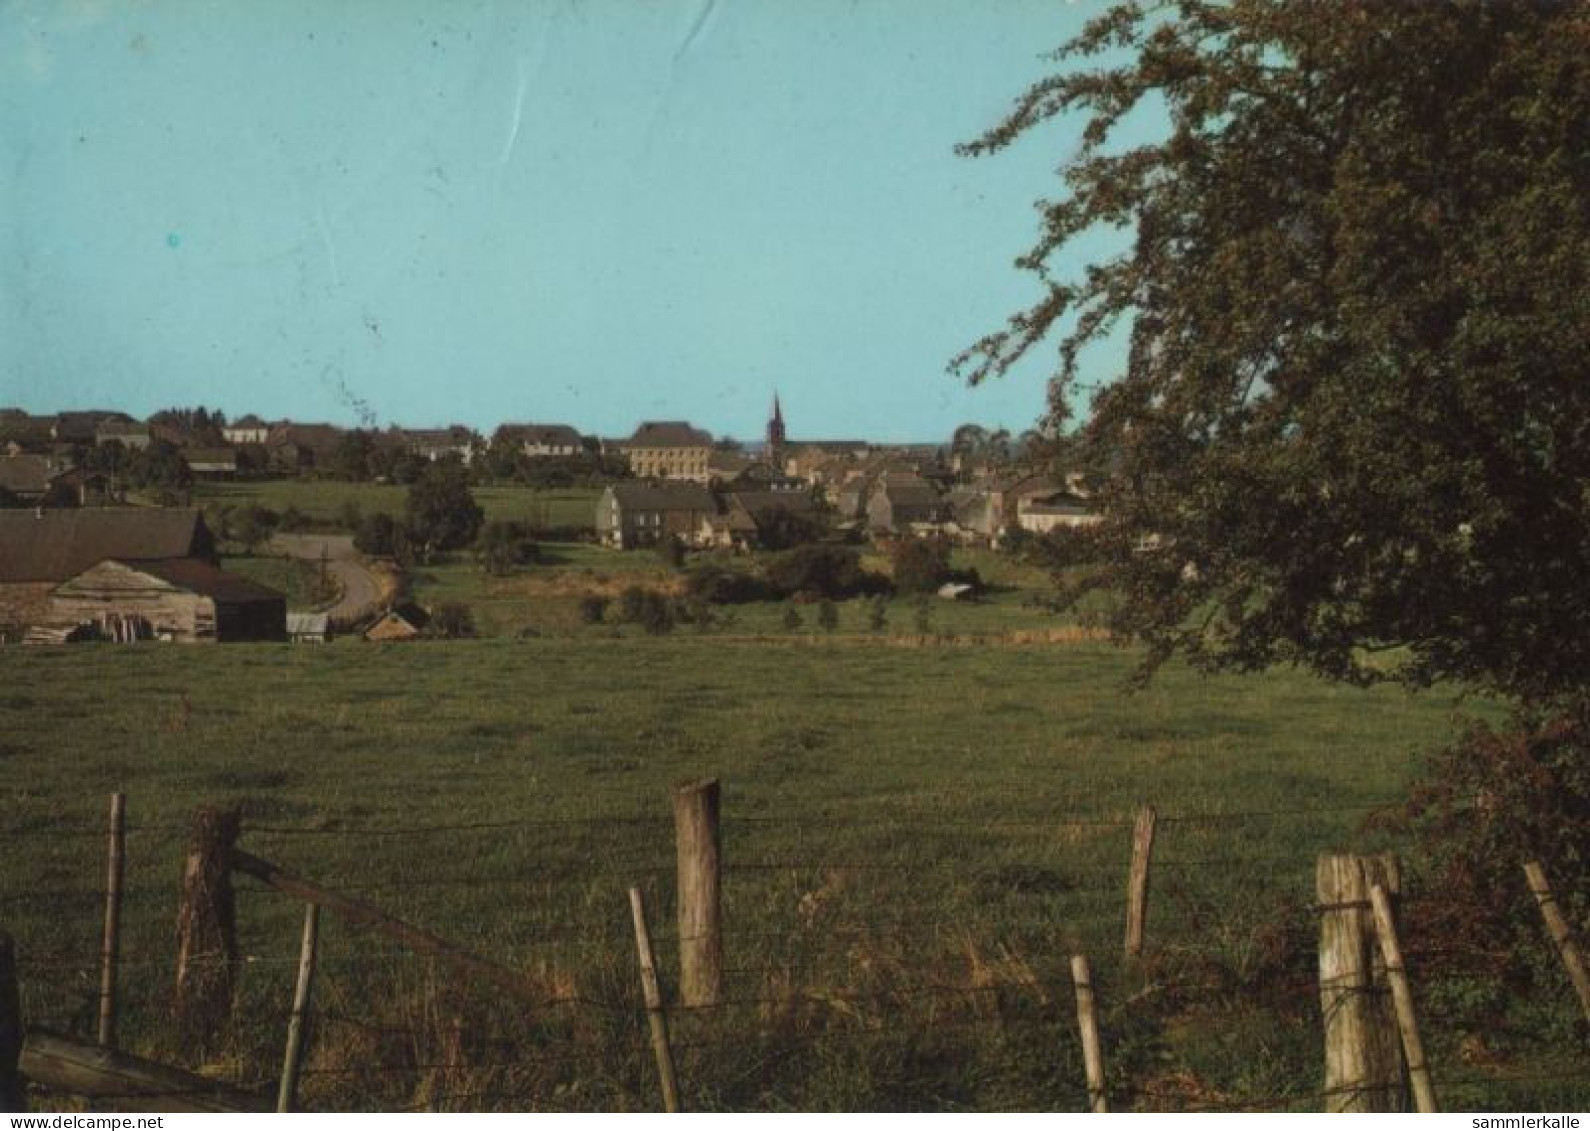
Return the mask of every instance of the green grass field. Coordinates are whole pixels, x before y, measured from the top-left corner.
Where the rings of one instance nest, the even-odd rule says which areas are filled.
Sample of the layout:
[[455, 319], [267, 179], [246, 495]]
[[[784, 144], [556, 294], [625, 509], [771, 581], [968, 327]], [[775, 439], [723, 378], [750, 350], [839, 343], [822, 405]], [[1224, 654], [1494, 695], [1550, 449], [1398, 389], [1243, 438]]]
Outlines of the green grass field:
[[[358, 506], [366, 515], [379, 512], [402, 514], [408, 487], [393, 484], [353, 483], [331, 480], [277, 479], [273, 480], [196, 483], [193, 489], [194, 504], [206, 507], [260, 505], [279, 512], [292, 505], [318, 523], [338, 523], [348, 505]], [[594, 527], [598, 491], [586, 489], [543, 491], [520, 487], [476, 487], [474, 494], [489, 520], [499, 519], [535, 522], [541, 525]]]
[[[665, 972], [675, 970], [668, 787], [708, 773], [723, 779], [729, 1005], [673, 1016], [686, 1104], [698, 1108], [1083, 1109], [1082, 1076], [1066, 969], [1073, 952], [1094, 958], [1115, 1105], [1148, 1109], [1237, 1106], [1318, 1108], [1319, 1022], [1313, 963], [1312, 866], [1321, 850], [1407, 847], [1362, 827], [1371, 808], [1398, 798], [1415, 770], [1415, 755], [1452, 735], [1454, 699], [1327, 686], [1295, 674], [1211, 680], [1174, 667], [1143, 693], [1122, 693], [1134, 657], [1103, 645], [898, 648], [856, 639], [755, 642], [689, 634], [659, 639], [504, 639], [456, 644], [12, 649], [0, 651], [0, 753], [7, 814], [0, 914], [18, 939], [26, 1010], [34, 1022], [91, 1033], [105, 795], [125, 789], [131, 808], [125, 1033], [129, 1048], [176, 1058], [168, 1016], [172, 919], [185, 821], [200, 803], [243, 805], [243, 847], [515, 966], [546, 991], [535, 1009], [462, 984], [383, 939], [327, 924], [304, 1102], [320, 1108], [633, 1109], [656, 1105], [624, 891], [633, 882], [646, 891]], [[1463, 987], [1420, 986], [1433, 1061], [1450, 1108], [1581, 1104], [1586, 1093], [1552, 1083], [1574, 1038], [1570, 995], [1544, 972], [1535, 1027], [1493, 1038], [1485, 1071], [1459, 1061]], [[240, 880], [241, 977], [235, 1026], [210, 1063], [230, 1078], [266, 1087], [278, 1069], [300, 908]], [[1157, 804], [1162, 822], [1145, 966], [1119, 962], [1130, 818], [1141, 803]], [[1430, 898], [1411, 859], [1411, 906]]]

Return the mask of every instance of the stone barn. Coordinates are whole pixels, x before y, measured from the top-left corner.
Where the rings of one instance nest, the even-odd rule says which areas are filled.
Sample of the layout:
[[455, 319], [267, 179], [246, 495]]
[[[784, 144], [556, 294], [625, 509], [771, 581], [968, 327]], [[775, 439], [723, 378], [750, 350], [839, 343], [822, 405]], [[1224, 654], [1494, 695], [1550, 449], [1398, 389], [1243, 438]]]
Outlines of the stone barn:
[[286, 639], [286, 605], [284, 595], [195, 558], [176, 558], [150, 561], [103, 560], [55, 588], [50, 595], [50, 621], [57, 625], [94, 624], [105, 638], [123, 641], [154, 639], [184, 642], [282, 641]]

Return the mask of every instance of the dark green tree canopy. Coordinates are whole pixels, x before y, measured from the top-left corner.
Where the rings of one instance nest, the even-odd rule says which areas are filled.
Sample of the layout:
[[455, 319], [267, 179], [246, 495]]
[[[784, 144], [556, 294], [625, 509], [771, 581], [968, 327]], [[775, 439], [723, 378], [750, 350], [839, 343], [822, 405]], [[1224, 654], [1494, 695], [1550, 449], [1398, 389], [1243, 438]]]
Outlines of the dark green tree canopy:
[[460, 463], [444, 460], [427, 464], [407, 494], [405, 508], [408, 535], [422, 554], [463, 548], [475, 541], [484, 521], [484, 514], [470, 490], [468, 470]]
[[[1294, 661], [1335, 677], [1369, 680], [1384, 672], [1371, 650], [1406, 646], [1394, 674], [1415, 683], [1453, 676], [1526, 699], [1545, 700], [1590, 686], [1590, 85], [1590, 10], [1581, 5], [1477, 2], [1288, 4], [1190, 1], [1151, 10], [1127, 3], [1100, 17], [1060, 53], [1061, 72], [1029, 89], [1010, 116], [964, 150], [996, 152], [1046, 121], [1074, 113], [1082, 122], [1082, 144], [1063, 170], [1064, 194], [1042, 205], [1041, 239], [1017, 264], [1042, 280], [1042, 299], [954, 360], [952, 370], [974, 382], [999, 375], [1043, 342], [1059, 347], [1052, 414], [1063, 423], [1081, 347], [1129, 319], [1131, 344], [1124, 367], [1096, 396], [1080, 437], [1106, 479], [1106, 522], [1079, 555], [1100, 564], [1079, 584], [1113, 591], [1112, 628], [1148, 642], [1152, 661], [1180, 652], [1211, 666], [1243, 669]], [[1169, 125], [1158, 143], [1125, 148], [1115, 141], [1122, 118], [1141, 104], [1168, 108]], [[1129, 246], [1106, 261], [1074, 262], [1077, 237], [1103, 226], [1124, 229]]]

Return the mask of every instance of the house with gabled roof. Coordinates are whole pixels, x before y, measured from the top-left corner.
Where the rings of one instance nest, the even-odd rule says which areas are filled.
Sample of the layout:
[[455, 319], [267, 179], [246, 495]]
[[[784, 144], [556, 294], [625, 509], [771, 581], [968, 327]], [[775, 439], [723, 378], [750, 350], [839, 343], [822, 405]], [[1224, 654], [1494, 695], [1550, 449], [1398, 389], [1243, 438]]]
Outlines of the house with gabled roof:
[[692, 483], [644, 483], [627, 481], [609, 485], [597, 503], [596, 530], [603, 544], [622, 549], [654, 546], [673, 537], [687, 543], [697, 543], [705, 520], [719, 515], [718, 501], [705, 486]]

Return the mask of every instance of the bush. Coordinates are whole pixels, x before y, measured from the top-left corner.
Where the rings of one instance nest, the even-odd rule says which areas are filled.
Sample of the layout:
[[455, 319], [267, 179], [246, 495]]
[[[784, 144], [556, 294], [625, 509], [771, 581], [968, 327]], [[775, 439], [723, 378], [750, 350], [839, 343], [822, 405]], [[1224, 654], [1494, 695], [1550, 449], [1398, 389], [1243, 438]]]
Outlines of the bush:
[[474, 638], [477, 634], [475, 619], [469, 606], [461, 602], [444, 602], [437, 605], [433, 611], [428, 628], [431, 635], [444, 639], [463, 639]]
[[896, 591], [906, 594], [934, 592], [950, 577], [950, 548], [947, 542], [937, 538], [909, 538], [894, 543], [890, 550], [893, 566], [893, 580]]
[[879, 594], [868, 601], [866, 605], [866, 612], [868, 628], [874, 632], [883, 632], [887, 625], [887, 615], [891, 600], [890, 596], [886, 594]]
[[604, 620], [607, 609], [611, 603], [611, 599], [605, 595], [587, 594], [580, 598], [578, 607], [581, 621], [586, 624], [598, 624]]
[[[1522, 862], [1537, 860], [1557, 882], [1553, 892], [1570, 921], [1590, 915], [1590, 894], [1582, 884], [1563, 882], [1590, 869], [1590, 703], [1580, 703], [1548, 713], [1518, 714], [1503, 731], [1475, 723], [1456, 744], [1430, 756], [1406, 810], [1392, 821], [1413, 827], [1430, 876], [1429, 890], [1442, 892], [1440, 899], [1420, 905], [1423, 937], [1474, 942], [1466, 966], [1510, 964], [1517, 956], [1490, 944], [1511, 937], [1520, 923], [1534, 928], [1539, 919], [1521, 872]], [[1462, 952], [1461, 944], [1446, 950]]]
[[623, 591], [620, 598], [621, 618], [624, 622], [638, 624], [649, 634], [662, 635], [671, 632], [675, 623], [675, 610], [672, 601], [663, 593], [638, 586], [630, 586]]
[[362, 528], [364, 521], [363, 511], [358, 502], [351, 500], [343, 503], [340, 509], [337, 524], [343, 529], [355, 534]]
[[779, 596], [806, 594], [832, 599], [841, 599], [886, 588], [887, 582], [861, 569], [859, 552], [853, 548], [826, 544], [812, 544], [798, 547], [777, 556], [768, 563], [767, 572], [770, 585]]
[[289, 504], [281, 514], [279, 527], [282, 531], [290, 533], [298, 533], [310, 528], [311, 520], [309, 516], [294, 505]]
[[782, 624], [785, 630], [791, 632], [799, 631], [804, 623], [799, 610], [795, 604], [789, 602], [785, 607], [782, 619]]
[[680, 568], [684, 563], [686, 555], [684, 544], [676, 537], [668, 537], [658, 543], [656, 552], [665, 565], [671, 568]]
[[685, 576], [685, 595], [691, 600], [715, 604], [740, 604], [760, 601], [769, 598], [769, 586], [755, 575], [714, 563], [704, 563], [693, 567]]
[[832, 634], [838, 627], [839, 618], [837, 606], [830, 600], [824, 599], [819, 604], [817, 610], [817, 619], [819, 625], [825, 633]]

